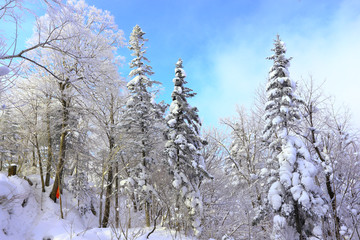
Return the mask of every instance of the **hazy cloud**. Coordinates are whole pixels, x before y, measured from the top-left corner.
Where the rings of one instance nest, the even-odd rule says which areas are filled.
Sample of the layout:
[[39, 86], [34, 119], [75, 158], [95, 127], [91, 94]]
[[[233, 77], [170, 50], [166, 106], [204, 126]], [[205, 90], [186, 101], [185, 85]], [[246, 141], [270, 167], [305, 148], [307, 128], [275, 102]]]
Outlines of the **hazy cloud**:
[[[308, 1], [297, 3], [293, 6], [285, 6], [291, 9], [282, 18], [274, 15], [271, 8], [277, 8], [265, 1], [256, 11], [248, 22], [243, 20], [235, 22], [227, 28], [224, 35], [214, 38], [208, 45], [208, 71], [207, 76], [213, 78], [212, 84], [207, 85], [199, 91], [198, 101], [196, 103], [202, 111], [210, 116], [203, 116], [212, 120], [205, 121], [206, 124], [215, 124], [217, 118], [235, 115], [235, 105], [251, 106], [256, 88], [261, 84], [265, 83], [267, 75], [271, 62], [265, 59], [271, 52], [273, 40], [278, 32], [287, 45], [288, 51], [287, 56], [293, 57], [289, 71], [293, 79], [298, 80], [302, 77], [307, 78], [310, 73], [319, 84], [326, 79], [325, 92], [335, 96], [337, 104], [345, 104], [350, 108], [358, 127], [360, 120], [360, 109], [357, 105], [360, 101], [360, 69], [359, 65], [360, 51], [360, 3], [356, 1], [344, 1], [338, 6], [334, 5], [331, 9], [322, 5], [314, 6]], [[313, 6], [313, 12], [297, 12], [296, 10], [303, 11]], [[253, 18], [259, 15], [263, 18]], [[325, 8], [321, 13], [321, 7]]]

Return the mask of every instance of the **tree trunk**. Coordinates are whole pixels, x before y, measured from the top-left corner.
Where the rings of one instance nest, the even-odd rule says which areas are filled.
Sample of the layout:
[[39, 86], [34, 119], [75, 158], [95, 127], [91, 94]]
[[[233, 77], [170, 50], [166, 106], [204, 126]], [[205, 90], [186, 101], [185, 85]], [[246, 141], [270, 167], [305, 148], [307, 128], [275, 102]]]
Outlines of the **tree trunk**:
[[[107, 227], [109, 221], [110, 211], [110, 207], [111, 201], [110, 201], [112, 193], [112, 188], [113, 172], [112, 163], [109, 163], [110, 167], [109, 165], [107, 184], [106, 189], [106, 195], [104, 213], [104, 217], [102, 223], [102, 227], [105, 228]], [[111, 159], [110, 160], [111, 162]]]
[[101, 229], [102, 225], [102, 214], [103, 210], [102, 208], [103, 202], [103, 198], [102, 200], [103, 196], [104, 188], [105, 170], [105, 158], [103, 158], [103, 162], [102, 167], [103, 165], [102, 174], [101, 189], [100, 196], [99, 213], [99, 226]]
[[8, 171], [8, 176], [13, 176], [17, 174], [17, 165], [13, 164], [9, 166]]
[[115, 220], [116, 228], [119, 228], [120, 224], [119, 212], [120, 208], [119, 203], [119, 180], [118, 176], [119, 172], [119, 166], [117, 161], [115, 161]]
[[129, 228], [130, 230], [131, 226], [131, 220], [132, 222], [131, 215], [131, 210], [130, 203], [128, 207], [128, 212], [129, 216], [128, 223], [126, 231], [126, 236], [128, 236], [127, 232]]
[[146, 227], [150, 227], [150, 210], [151, 206], [149, 202], [147, 200], [145, 203], [145, 213]]
[[55, 180], [54, 183], [52, 190], [50, 194], [50, 198], [55, 202], [56, 202], [56, 195], [58, 187], [62, 192], [62, 186], [61, 182], [63, 170], [64, 165], [65, 161], [66, 141], [65, 137], [66, 139], [67, 132], [65, 131], [61, 134], [60, 143], [59, 158], [56, 170]]
[[32, 166], [35, 167], [36, 167], [36, 160], [35, 147], [33, 147], [32, 152]]
[[42, 192], [45, 192], [45, 185], [43, 171], [42, 165], [42, 161], [40, 149], [39, 145], [38, 140], [37, 134], [35, 134], [35, 143], [37, 151], [39, 163], [40, 176], [41, 180], [42, 188]]
[[[150, 204], [148, 199], [146, 199], [145, 202], [145, 215], [146, 227], [150, 227], [151, 223], [150, 220], [150, 212], [151, 204]], [[147, 167], [146, 160], [146, 154], [144, 150], [142, 150], [143, 164], [143, 166], [144, 172]], [[145, 179], [145, 187], [148, 184], [147, 179]], [[143, 148], [145, 145], [144, 140], [143, 142], [142, 140]], [[146, 176], [145, 172], [144, 175]], [[150, 196], [145, 196], [148, 197]]]
[[299, 240], [305, 240], [305, 239], [302, 233], [303, 224], [303, 220], [301, 218], [299, 211], [299, 206], [297, 202], [294, 202], [294, 211], [295, 217], [294, 215], [295, 221], [295, 226], [296, 230], [299, 235]]
[[[68, 128], [69, 108], [68, 110], [69, 105], [65, 98], [64, 94], [62, 91], [62, 99], [61, 99], [63, 111], [61, 131], [60, 143], [59, 156], [58, 162], [56, 170], [56, 174], [54, 184], [52, 190], [50, 194], [50, 198], [55, 202], [56, 202], [56, 197], [57, 189], [59, 188], [62, 193], [62, 186], [61, 182], [64, 164], [65, 163], [66, 143], [66, 138], [68, 133], [67, 126]], [[65, 88], [64, 84], [61, 84], [61, 85], [63, 89], [62, 90], [66, 89]]]
[[326, 181], [327, 191], [331, 201], [331, 205], [334, 216], [335, 230], [335, 234], [336, 240], [341, 240], [340, 231], [340, 220], [337, 213], [337, 205], [336, 196], [331, 186], [330, 174], [326, 174]]
[[115, 156], [114, 147], [115, 147], [114, 130], [113, 132], [114, 124], [114, 111], [113, 107], [114, 101], [113, 97], [111, 94], [110, 111], [109, 119], [110, 125], [110, 129], [108, 134], [109, 146], [109, 152], [108, 167], [109, 167], [108, 171], [108, 175], [106, 191], [106, 195], [104, 213], [104, 217], [102, 223], [102, 227], [106, 228], [109, 222], [110, 210], [112, 192], [113, 172], [113, 160]]
[[50, 185], [51, 170], [52, 160], [52, 155], [53, 157], [52, 150], [52, 141], [51, 134], [50, 121], [49, 104], [49, 103], [47, 104], [46, 115], [47, 134], [47, 142], [48, 146], [47, 151], [47, 161], [46, 174], [45, 185], [48, 186]]

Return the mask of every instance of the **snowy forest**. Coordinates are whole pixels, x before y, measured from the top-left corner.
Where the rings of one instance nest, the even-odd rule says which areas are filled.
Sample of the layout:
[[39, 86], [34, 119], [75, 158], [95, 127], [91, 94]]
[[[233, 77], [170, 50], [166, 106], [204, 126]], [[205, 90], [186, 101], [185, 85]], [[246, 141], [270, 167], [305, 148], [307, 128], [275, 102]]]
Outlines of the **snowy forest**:
[[[267, 77], [254, 95], [254, 104], [250, 110], [240, 106], [231, 118], [220, 119], [220, 127], [202, 128], [200, 110], [190, 104], [190, 99], [195, 98], [197, 89], [187, 88], [187, 81], [196, 81], [186, 74], [187, 61], [180, 58], [174, 62], [174, 75], [169, 79], [152, 80], [151, 60], [147, 56], [148, 41], [145, 29], [136, 24], [127, 37], [110, 12], [89, 5], [83, 0], [38, 0], [48, 8], [46, 14], [37, 17], [32, 36], [23, 49], [16, 48], [17, 38], [10, 48], [4, 37], [0, 35], [0, 240], [119, 239], [156, 239], [160, 240], [181, 239], [228, 240], [248, 239], [305, 240], [328, 239], [333, 240], [360, 239], [360, 171], [358, 130], [351, 123], [351, 113], [345, 109], [338, 108], [332, 97], [324, 94], [323, 83], [310, 78], [292, 80], [289, 68], [292, 58], [286, 54], [287, 49], [280, 35], [274, 36], [271, 56], [264, 55], [264, 62], [272, 62]], [[16, 23], [15, 36], [22, 21], [17, 21], [20, 14], [30, 11], [23, 0], [5, 0], [0, 2], [0, 20], [2, 25], [9, 21]], [[127, 63], [132, 71], [124, 77], [119, 70], [123, 58], [118, 53], [118, 48], [127, 48], [133, 57]], [[162, 81], [173, 81], [173, 90], [167, 101], [158, 101], [157, 97], [162, 85]]]

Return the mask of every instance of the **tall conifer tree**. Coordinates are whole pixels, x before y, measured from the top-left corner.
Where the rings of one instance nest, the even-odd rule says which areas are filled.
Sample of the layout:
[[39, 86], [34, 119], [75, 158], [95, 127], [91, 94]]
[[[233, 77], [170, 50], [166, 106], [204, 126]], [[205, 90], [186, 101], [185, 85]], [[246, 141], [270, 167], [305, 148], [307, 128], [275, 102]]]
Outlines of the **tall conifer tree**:
[[318, 172], [317, 168], [314, 164], [308, 150], [302, 140], [297, 136], [299, 124], [301, 120], [299, 109], [301, 101], [295, 94], [296, 83], [290, 79], [288, 68], [291, 59], [285, 57], [286, 50], [285, 45], [277, 35], [274, 45], [274, 54], [267, 59], [273, 60], [273, 65], [270, 70], [269, 77], [266, 89], [267, 97], [267, 102], [265, 105], [265, 122], [264, 139], [268, 146], [272, 157], [268, 161], [267, 173], [267, 181], [269, 185], [267, 200], [270, 208], [274, 214], [273, 222], [274, 220], [272, 239], [322, 239], [320, 218], [326, 211], [320, 189], [315, 183], [315, 177]]
[[152, 186], [150, 174], [151, 166], [154, 161], [153, 157], [154, 145], [159, 141], [158, 129], [162, 121], [165, 108], [161, 104], [157, 104], [154, 100], [155, 96], [155, 92], [153, 86], [160, 83], [150, 79], [150, 77], [153, 73], [151, 67], [145, 63], [150, 61], [145, 57], [146, 49], [144, 45], [147, 40], [144, 37], [144, 33], [140, 27], [136, 25], [131, 34], [129, 44], [129, 49], [133, 51], [132, 55], [134, 58], [129, 65], [133, 69], [129, 75], [132, 79], [127, 85], [130, 94], [124, 115], [123, 125], [126, 131], [128, 141], [135, 152], [135, 162], [131, 164], [129, 182], [136, 196], [145, 207], [146, 225], [150, 227], [150, 210], [152, 195], [155, 191]]
[[174, 83], [174, 90], [172, 94], [172, 102], [170, 106], [170, 112], [166, 118], [168, 129], [166, 135], [167, 136], [166, 151], [168, 155], [168, 162], [173, 179], [172, 185], [177, 189], [178, 194], [176, 197], [176, 209], [178, 209], [177, 216], [181, 210], [186, 211], [187, 220], [190, 224], [195, 236], [201, 235], [201, 223], [203, 211], [203, 205], [199, 187], [204, 176], [210, 177], [205, 169], [204, 160], [201, 150], [206, 143], [200, 136], [200, 130], [201, 124], [197, 107], [191, 107], [186, 99], [195, 96], [192, 90], [184, 86], [187, 82], [185, 80], [186, 75], [182, 65], [182, 60], [181, 59], [176, 63]]

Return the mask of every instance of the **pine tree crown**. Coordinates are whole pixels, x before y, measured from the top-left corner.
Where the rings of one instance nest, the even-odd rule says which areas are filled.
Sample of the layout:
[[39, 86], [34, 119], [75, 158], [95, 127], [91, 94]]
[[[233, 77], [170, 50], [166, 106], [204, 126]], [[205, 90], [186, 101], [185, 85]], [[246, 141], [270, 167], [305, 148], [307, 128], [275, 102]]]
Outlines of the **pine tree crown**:
[[295, 95], [296, 83], [291, 80], [288, 68], [290, 65], [291, 58], [286, 58], [285, 54], [286, 50], [285, 43], [281, 41], [280, 37], [278, 34], [277, 37], [274, 41], [273, 55], [266, 59], [273, 60], [273, 66], [270, 68], [267, 86], [266, 85], [267, 100], [265, 107], [265, 113], [264, 118], [266, 122], [264, 133], [264, 139], [268, 140], [272, 137], [285, 137], [288, 133], [290, 129], [295, 127], [300, 117], [299, 105], [302, 101]]

